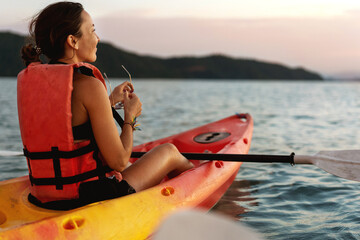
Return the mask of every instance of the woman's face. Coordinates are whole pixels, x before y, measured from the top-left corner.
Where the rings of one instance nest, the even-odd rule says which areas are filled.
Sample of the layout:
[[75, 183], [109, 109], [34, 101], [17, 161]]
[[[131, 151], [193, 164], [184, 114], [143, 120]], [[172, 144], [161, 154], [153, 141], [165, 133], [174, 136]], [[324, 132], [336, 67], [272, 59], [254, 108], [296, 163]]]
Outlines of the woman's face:
[[90, 15], [85, 11], [84, 10], [81, 14], [82, 20], [82, 24], [80, 30], [82, 34], [82, 35], [78, 40], [76, 44], [77, 44], [78, 48], [76, 52], [77, 57], [80, 62], [95, 62], [97, 57], [96, 54], [97, 49], [97, 45], [100, 40], [96, 33], [95, 32], [95, 27], [92, 20]]

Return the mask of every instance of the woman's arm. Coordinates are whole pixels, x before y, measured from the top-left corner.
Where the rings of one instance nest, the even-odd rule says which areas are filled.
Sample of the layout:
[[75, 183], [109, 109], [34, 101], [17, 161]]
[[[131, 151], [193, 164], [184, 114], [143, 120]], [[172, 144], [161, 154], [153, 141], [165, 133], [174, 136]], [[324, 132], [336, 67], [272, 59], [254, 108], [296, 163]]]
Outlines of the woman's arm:
[[[133, 137], [132, 128], [129, 124], [125, 124], [120, 138], [118, 134], [117, 128], [114, 122], [109, 97], [102, 83], [98, 80], [94, 78], [86, 76], [79, 76], [74, 83], [74, 90], [77, 90], [77, 96], [81, 101], [90, 119], [95, 139], [101, 153], [109, 167], [120, 172], [126, 167], [132, 151]], [[131, 122], [132, 117], [138, 117], [141, 113], [141, 103], [138, 97], [134, 93], [130, 94], [127, 90], [124, 94], [124, 102], [125, 122]]]

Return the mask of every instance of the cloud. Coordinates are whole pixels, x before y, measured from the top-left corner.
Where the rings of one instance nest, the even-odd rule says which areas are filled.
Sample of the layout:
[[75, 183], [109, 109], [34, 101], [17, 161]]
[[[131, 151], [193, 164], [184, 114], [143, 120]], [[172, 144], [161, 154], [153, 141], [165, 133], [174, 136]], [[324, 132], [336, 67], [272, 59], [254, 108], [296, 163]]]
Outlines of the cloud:
[[360, 8], [356, 8], [358, 9], [350, 9], [346, 11], [345, 10], [345, 14], [348, 14], [354, 17], [357, 17], [359, 20], [360, 16]]

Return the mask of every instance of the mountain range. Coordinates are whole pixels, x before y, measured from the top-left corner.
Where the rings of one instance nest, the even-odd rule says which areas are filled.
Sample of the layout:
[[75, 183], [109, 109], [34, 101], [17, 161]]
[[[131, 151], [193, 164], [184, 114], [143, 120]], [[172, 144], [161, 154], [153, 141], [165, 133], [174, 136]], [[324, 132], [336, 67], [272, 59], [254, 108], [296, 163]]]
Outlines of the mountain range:
[[[103, 72], [106, 72], [110, 78], [127, 77], [126, 73], [120, 66], [124, 65], [132, 75], [133, 78], [153, 78], [176, 79], [232, 79], [236, 80], [245, 79], [249, 80], [253, 79], [270, 80], [323, 80], [323, 77], [318, 73], [302, 68], [291, 68], [284, 65], [255, 60], [235, 58], [219, 54], [200, 57], [191, 56], [187, 57], [179, 57], [163, 58], [137, 54], [118, 48], [111, 44], [100, 42], [98, 46], [96, 66]], [[0, 32], [0, 76], [16, 76], [20, 70], [24, 68], [20, 55], [20, 50], [28, 37], [8, 32]]]

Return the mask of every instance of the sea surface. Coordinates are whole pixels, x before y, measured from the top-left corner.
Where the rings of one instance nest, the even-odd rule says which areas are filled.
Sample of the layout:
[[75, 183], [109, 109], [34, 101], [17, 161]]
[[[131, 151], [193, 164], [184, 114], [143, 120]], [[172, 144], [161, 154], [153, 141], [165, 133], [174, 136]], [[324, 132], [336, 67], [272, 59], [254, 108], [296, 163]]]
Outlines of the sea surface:
[[[135, 145], [176, 133], [217, 120], [236, 113], [250, 113], [254, 119], [254, 130], [250, 153], [257, 154], [289, 154], [293, 152], [300, 155], [312, 155], [322, 150], [360, 149], [360, 83], [283, 81], [239, 81], [219, 80], [215, 81], [197, 80], [190, 81], [178, 80], [149, 80], [133, 79], [135, 90], [143, 103], [143, 113], [139, 120], [143, 131], [135, 133]], [[336, 177], [312, 165], [295, 165], [275, 163], [244, 163], [231, 187], [212, 211], [225, 214], [260, 233], [266, 239], [347, 239], [360, 239], [360, 183]], [[22, 147], [18, 124], [16, 96], [16, 78], [0, 78], [0, 150], [21, 151]], [[26, 162], [23, 157], [8, 157], [0, 156], [0, 180], [7, 179], [27, 174]], [[111, 79], [112, 87], [116, 86], [123, 79]]]

